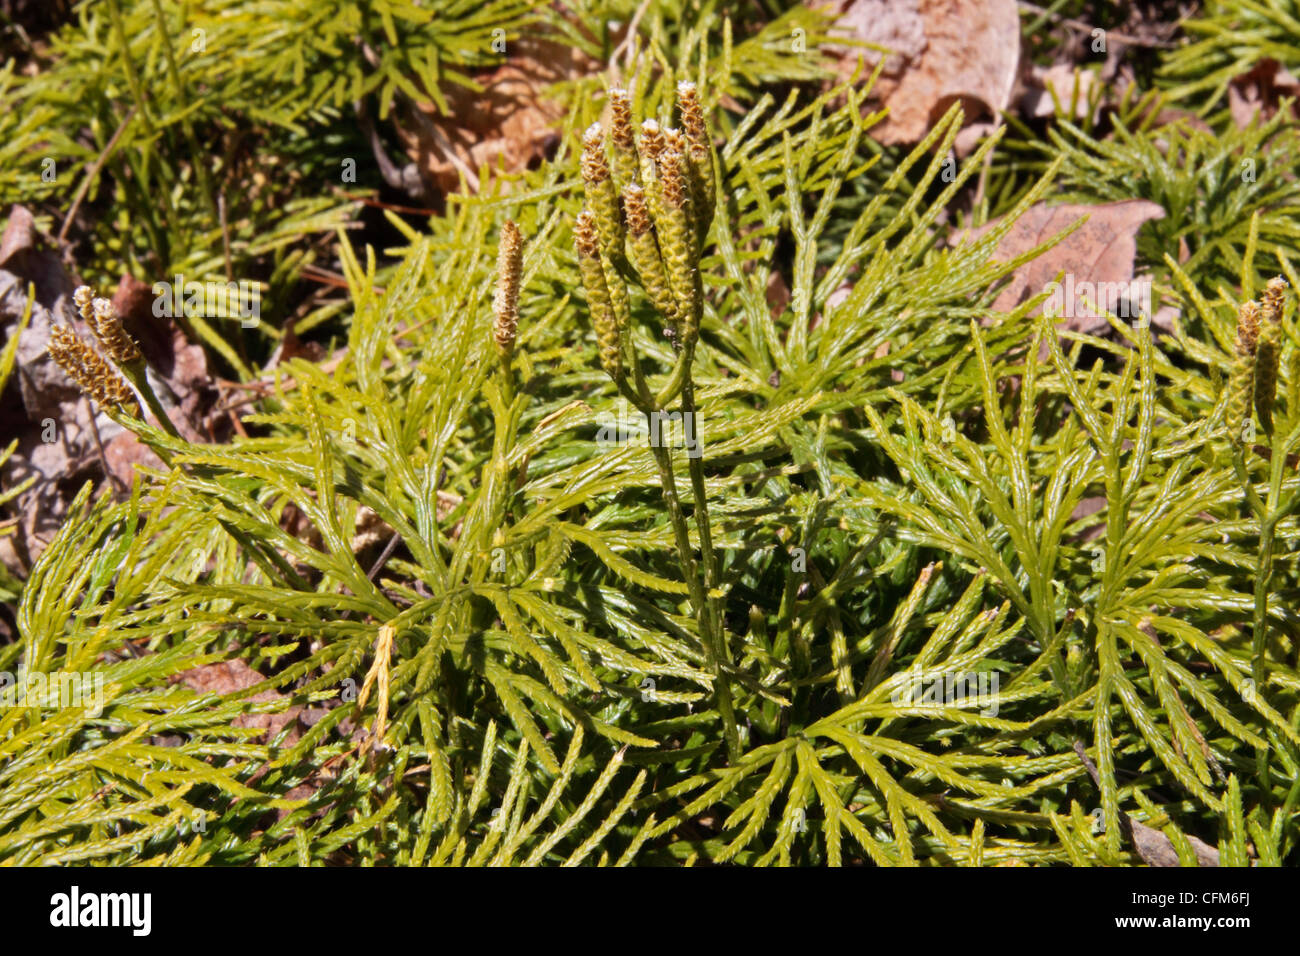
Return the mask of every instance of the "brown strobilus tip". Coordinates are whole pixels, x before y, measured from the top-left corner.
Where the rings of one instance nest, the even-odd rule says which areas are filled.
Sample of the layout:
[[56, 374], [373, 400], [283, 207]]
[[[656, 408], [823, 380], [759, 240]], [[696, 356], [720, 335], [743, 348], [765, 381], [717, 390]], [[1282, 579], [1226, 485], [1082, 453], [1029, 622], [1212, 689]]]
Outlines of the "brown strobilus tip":
[[126, 365], [139, 361], [142, 356], [136, 344], [125, 331], [111, 301], [105, 298], [95, 298], [92, 302], [92, 317], [91, 328], [111, 359], [119, 365]]
[[47, 352], [59, 367], [103, 410], [125, 405], [130, 410], [135, 410], [135, 396], [121, 375], [87, 343], [70, 330], [61, 326], [53, 326]]
[[508, 361], [512, 353], [516, 339], [519, 314], [518, 309], [522, 267], [522, 238], [518, 227], [513, 221], [507, 220], [501, 230], [497, 265], [498, 281], [493, 303], [494, 311], [493, 337], [499, 354], [504, 361]]

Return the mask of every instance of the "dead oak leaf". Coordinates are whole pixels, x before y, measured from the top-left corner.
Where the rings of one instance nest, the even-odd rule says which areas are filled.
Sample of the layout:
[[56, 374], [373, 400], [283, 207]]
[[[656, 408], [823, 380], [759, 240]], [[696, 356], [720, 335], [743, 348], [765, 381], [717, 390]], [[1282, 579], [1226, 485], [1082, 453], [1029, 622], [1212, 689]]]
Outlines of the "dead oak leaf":
[[[1054, 246], [1016, 269], [992, 306], [995, 311], [1007, 313], [1026, 300], [1043, 292], [1053, 292], [1058, 273], [1065, 276], [1052, 305], [1070, 329], [1090, 333], [1108, 327], [1103, 311], [1107, 307], [1136, 317], [1134, 295], [1141, 295], [1142, 281], [1133, 282], [1138, 230], [1148, 220], [1164, 218], [1164, 208], [1148, 200], [1128, 200], [1101, 205], [1070, 204], [1051, 206], [1041, 202], [1025, 212], [999, 242], [992, 256], [997, 261], [1009, 261], [1052, 239], [1086, 216], [1086, 221]], [[997, 226], [1001, 220], [996, 220], [962, 235], [961, 241], [977, 238]]]
[[[843, 35], [889, 49], [880, 78], [872, 94], [889, 109], [889, 115], [869, 132], [874, 138], [888, 145], [918, 142], [953, 102], [961, 99], [969, 120], [981, 112], [995, 117], [1008, 106], [1015, 83], [1019, 60], [1020, 24], [1015, 0], [842, 0], [838, 5], [837, 31]], [[858, 47], [838, 47], [832, 51], [841, 57], [839, 72], [844, 80], [852, 76], [860, 56], [873, 68], [883, 54]]]
[[474, 77], [478, 90], [456, 85], [443, 92], [449, 108], [443, 113], [430, 101], [405, 110], [395, 126], [408, 154], [436, 187], [446, 194], [457, 190], [463, 176], [471, 191], [477, 191], [479, 170], [500, 167], [507, 173], [517, 173], [546, 157], [560, 141], [557, 129], [566, 110], [562, 102], [547, 95], [549, 86], [596, 72], [600, 65], [571, 45], [542, 37], [524, 38], [512, 45], [512, 57], [499, 68]]
[[[1263, 58], [1248, 71], [1233, 79], [1228, 88], [1228, 98], [1230, 114], [1236, 126], [1243, 129], [1255, 122], [1257, 116], [1263, 121], [1269, 120], [1276, 112], [1283, 98], [1300, 96], [1300, 81], [1278, 61], [1270, 58]], [[1295, 115], [1300, 116], [1300, 106], [1294, 106]]]
[[[1147, 865], [1155, 867], [1177, 867], [1181, 865], [1178, 854], [1169, 836], [1126, 815], [1124, 821], [1137, 854]], [[1184, 834], [1200, 867], [1218, 867], [1220, 863], [1219, 851], [1192, 834]]]
[[[226, 696], [234, 694], [264, 682], [266, 678], [241, 659], [198, 666], [174, 678], [199, 694], [208, 693]], [[285, 744], [295, 743], [300, 736], [297, 720], [302, 707], [295, 705], [280, 713], [264, 713], [243, 715], [232, 720], [233, 726], [241, 728], [259, 728], [266, 731], [263, 740], [273, 740], [288, 723], [294, 722]], [[284, 699], [285, 695], [273, 689], [267, 689], [244, 699], [254, 703], [265, 703]]]

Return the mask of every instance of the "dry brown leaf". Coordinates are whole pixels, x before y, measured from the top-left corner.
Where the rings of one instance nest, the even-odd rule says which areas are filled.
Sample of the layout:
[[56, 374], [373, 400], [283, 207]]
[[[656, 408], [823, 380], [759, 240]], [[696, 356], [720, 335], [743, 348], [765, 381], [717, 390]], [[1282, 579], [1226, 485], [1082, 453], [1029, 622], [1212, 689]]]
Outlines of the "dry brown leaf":
[[[1015, 0], [840, 0], [837, 27], [843, 34], [890, 49], [873, 96], [890, 109], [889, 116], [869, 132], [880, 141], [889, 145], [918, 142], [955, 100], [961, 100], [969, 121], [982, 114], [996, 117], [1008, 104], [1015, 82], [1019, 59], [1020, 25]], [[873, 67], [882, 54], [861, 48], [841, 47], [835, 51], [841, 56], [840, 73], [844, 79], [852, 75], [860, 56]]]
[[132, 432], [123, 431], [104, 444], [104, 459], [110, 473], [121, 488], [131, 488], [138, 467], [166, 471], [166, 466], [155, 452], [138, 440]]
[[[1230, 115], [1238, 128], [1245, 128], [1255, 121], [1257, 114], [1263, 122], [1275, 115], [1281, 97], [1300, 97], [1300, 81], [1276, 60], [1265, 57], [1249, 71], [1233, 80], [1228, 89]], [[1296, 115], [1300, 118], [1300, 107], [1295, 108]]]
[[[1162, 832], [1126, 816], [1127, 824], [1135, 850], [1145, 863], [1154, 867], [1178, 867], [1181, 863], [1170, 839]], [[1200, 867], [1218, 867], [1220, 863], [1219, 851], [1193, 835], [1184, 834], [1192, 848]]]
[[471, 189], [478, 189], [478, 173], [485, 165], [495, 169], [499, 162], [507, 173], [519, 172], [547, 155], [558, 143], [557, 126], [566, 109], [562, 103], [545, 97], [548, 86], [598, 71], [600, 65], [572, 46], [541, 38], [524, 38], [513, 44], [510, 60], [498, 68], [474, 78], [484, 89], [477, 91], [454, 85], [445, 92], [449, 110], [443, 115], [433, 103], [422, 103], [407, 112], [395, 126], [410, 156], [435, 186], [445, 193], [457, 190], [462, 174]]
[[[992, 309], [1005, 313], [1029, 298], [1048, 290], [1060, 272], [1066, 273], [1061, 292], [1063, 307], [1060, 314], [1069, 328], [1090, 333], [1108, 326], [1099, 306], [1104, 306], [1097, 284], [1106, 283], [1113, 289], [1133, 283], [1137, 231], [1147, 220], [1164, 218], [1164, 209], [1157, 204], [1144, 200], [1129, 200], [1101, 205], [1035, 205], [1025, 212], [996, 247], [994, 259], [1008, 261], [1061, 233], [1083, 216], [1088, 221], [1054, 247], [1016, 269], [1008, 286], [1000, 293]], [[962, 239], [976, 238], [995, 226], [999, 219], [963, 235]]]
[[18, 205], [11, 208], [0, 244], [0, 343], [14, 337], [28, 301], [29, 286], [36, 290], [29, 323], [18, 338], [14, 369], [0, 404], [0, 434], [19, 441], [14, 454], [4, 463], [0, 487], [13, 488], [33, 478], [35, 482], [7, 508], [19, 521], [15, 534], [0, 536], [0, 561], [23, 577], [62, 523], [70, 499], [84, 477], [92, 477], [98, 461], [97, 428], [100, 441], [108, 442], [122, 430], [108, 417], [96, 413], [78, 389], [45, 353], [53, 325], [70, 325], [86, 338], [91, 335], [79, 322], [70, 298], [75, 284], [48, 239], [39, 233], [28, 210]]
[[[179, 675], [176, 679], [198, 693], [211, 693], [225, 696], [236, 693], [263, 682], [266, 678], [239, 658], [229, 661], [199, 666]], [[296, 720], [303, 707], [296, 705], [279, 714], [249, 714], [234, 719], [233, 726], [244, 728], [261, 728], [267, 732], [260, 739], [273, 740], [288, 723], [295, 722], [286, 740], [286, 745], [297, 741], [301, 734]], [[284, 699], [285, 695], [273, 689], [267, 689], [247, 698], [251, 702], [262, 703]]]
[[[1121, 811], [1119, 815], [1122, 829], [1130, 838], [1135, 851], [1144, 862], [1153, 867], [1180, 867], [1178, 855], [1170, 838], [1160, 831], [1144, 824]], [[1191, 834], [1185, 834], [1200, 867], [1217, 867], [1221, 864], [1218, 850]], [[1100, 777], [1095, 763], [1088, 755], [1081, 741], [1075, 741], [1073, 748], [1096, 785], [1100, 788]]]

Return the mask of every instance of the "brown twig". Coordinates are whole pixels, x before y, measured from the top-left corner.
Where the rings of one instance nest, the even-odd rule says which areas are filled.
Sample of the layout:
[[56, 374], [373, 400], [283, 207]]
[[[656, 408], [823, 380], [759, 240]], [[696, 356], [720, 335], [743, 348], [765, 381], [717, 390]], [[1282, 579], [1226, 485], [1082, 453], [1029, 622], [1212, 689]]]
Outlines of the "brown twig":
[[249, 438], [248, 434], [242, 423], [242, 421], [232, 408], [228, 408], [226, 411], [234, 429], [242, 438]]
[[88, 411], [88, 419], [90, 427], [90, 431], [97, 449], [99, 459], [105, 475], [118, 494], [125, 494], [127, 490], [125, 486], [110, 468], [106, 458], [106, 454], [98, 428], [96, 420], [96, 411], [87, 397], [83, 395], [81, 400]]
[[88, 190], [108, 156], [112, 152], [121, 136], [137, 112], [137, 108], [132, 106], [104, 148], [91, 166], [77, 191], [57, 237], [58, 245], [62, 247], [71, 224]]
[[376, 575], [391, 556], [402, 539], [400, 533], [395, 532], [389, 539], [385, 547], [367, 573], [366, 578], [373, 582]]
[[386, 202], [370, 197], [339, 190], [338, 192], [344, 199], [357, 202], [375, 208], [413, 215], [430, 216], [440, 215], [438, 211], [430, 208], [414, 207]]
[[620, 55], [626, 50], [623, 66], [624, 70], [631, 69], [636, 51], [635, 42], [640, 22], [649, 5], [650, 0], [642, 0], [630, 21], [626, 34], [620, 44], [612, 53], [610, 59], [610, 65], [617, 69], [617, 61]]

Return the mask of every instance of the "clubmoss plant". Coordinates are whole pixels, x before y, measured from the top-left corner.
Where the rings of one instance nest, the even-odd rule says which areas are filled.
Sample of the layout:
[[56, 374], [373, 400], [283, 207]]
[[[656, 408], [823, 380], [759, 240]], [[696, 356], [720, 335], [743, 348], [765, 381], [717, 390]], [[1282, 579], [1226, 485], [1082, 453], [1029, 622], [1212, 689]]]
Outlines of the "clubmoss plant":
[[1235, 345], [1235, 359], [1228, 385], [1228, 399], [1226, 409], [1226, 419], [1230, 440], [1239, 445], [1245, 441], [1247, 434], [1254, 435], [1253, 421], [1248, 421], [1248, 413], [1260, 403], [1255, 402], [1257, 374], [1258, 350], [1260, 330], [1258, 305], [1248, 302], [1242, 304], [1238, 318]]
[[57, 325], [51, 332], [51, 337], [47, 349], [49, 355], [78, 386], [89, 397], [102, 409], [109, 410], [121, 406], [134, 406], [135, 401], [133, 393], [115, 369], [107, 362], [87, 343], [70, 330]]
[[90, 327], [104, 350], [112, 360], [113, 366], [108, 365], [96, 352], [69, 330], [57, 326], [53, 331], [49, 347], [49, 354], [71, 378], [106, 411], [120, 405], [135, 408], [134, 397], [121, 379], [125, 378], [142, 398], [161, 427], [175, 438], [179, 434], [149, 381], [147, 363], [135, 343], [125, 331], [111, 301], [95, 297], [93, 288], [81, 286], [74, 291], [74, 301], [82, 318]]
[[[1272, 430], [1245, 441], [1227, 417], [1257, 420], [1255, 354], [1234, 385], [1237, 321], [1265, 275], [1297, 280], [1263, 213], [1233, 230], [1221, 258], [1159, 260], [1180, 313], [1167, 332], [1113, 320], [1103, 337], [1039, 319], [1040, 294], [1002, 315], [990, 309], [1002, 281], [1051, 242], [1007, 262], [993, 255], [1021, 212], [1049, 195], [1047, 178], [1009, 200], [1008, 218], [969, 242], [944, 243], [942, 218], [998, 148], [996, 135], [945, 177], [963, 118], [955, 106], [916, 148], [881, 161], [863, 138], [876, 118], [854, 86], [768, 97], [735, 114], [717, 106], [734, 73], [701, 67], [712, 55], [672, 56], [670, 27], [654, 11], [656, 69], [620, 77], [628, 93], [575, 100], [557, 161], [463, 199], [419, 230], [404, 222], [395, 267], [340, 237], [339, 254], [351, 305], [345, 349], [330, 367], [294, 356], [267, 374], [241, 434], [224, 443], [191, 442], [124, 414], [121, 421], [165, 457], [120, 499], [83, 490], [17, 605], [19, 640], [0, 647], [0, 671], [92, 671], [106, 677], [103, 713], [38, 704], [0, 708], [0, 861], [21, 863], [434, 864], [1133, 865], [1145, 860], [1124, 822], [1145, 822], [1190, 866], [1194, 835], [1232, 865], [1294, 863], [1300, 838], [1293, 567], [1279, 556], [1296, 533], [1294, 308], [1283, 294]], [[706, 197], [691, 96], [702, 110], [715, 190]], [[685, 450], [664, 439], [663, 425], [690, 413]], [[209, 694], [210, 664], [244, 679]]]
[[[642, 124], [640, 177], [657, 193], [658, 216], [648, 209], [640, 181], [612, 182], [599, 125], [593, 126], [584, 138], [583, 175], [587, 207], [577, 218], [576, 229], [582, 275], [600, 347], [602, 366], [626, 398], [645, 416], [651, 435], [663, 437], [662, 422], [669, 420], [669, 404], [681, 395], [679, 417], [685, 430], [693, 507], [701, 557], [696, 559], [676, 481], [671, 449], [652, 436], [651, 445], [694, 610], [715, 682], [715, 696], [731, 761], [739, 760], [741, 751], [730, 686], [730, 653], [716, 594], [721, 579], [713, 545], [699, 434], [692, 365], [703, 306], [700, 262], [714, 207], [714, 197], [702, 191], [714, 187], [713, 152], [694, 84], [680, 84], [678, 108], [689, 125], [691, 150], [677, 129], [661, 130], [653, 119]], [[650, 389], [631, 336], [625, 334], [627, 288], [615, 262], [629, 258], [637, 265], [641, 287], [659, 311], [659, 324], [671, 331], [680, 356], [669, 382], [657, 394]], [[616, 165], [627, 174], [636, 174], [623, 93], [613, 93]]]
[[[1266, 678], [1266, 656], [1269, 633], [1269, 605], [1278, 527], [1300, 507], [1300, 490], [1285, 487], [1287, 459], [1300, 436], [1300, 406], [1289, 402], [1282, 422], [1275, 422], [1282, 327], [1288, 288], [1286, 280], [1279, 276], [1270, 280], [1259, 302], [1242, 303], [1238, 321], [1237, 358], [1228, 387], [1227, 422], [1233, 449], [1233, 465], [1241, 480], [1246, 499], [1259, 524], [1258, 569], [1255, 578], [1252, 634], [1251, 675], [1256, 686], [1262, 686]], [[1268, 464], [1267, 492], [1261, 496], [1250, 476], [1252, 470], [1248, 457], [1254, 457], [1256, 437], [1265, 444], [1259, 447]], [[1252, 404], [1260, 426], [1257, 431], [1249, 413]]]

